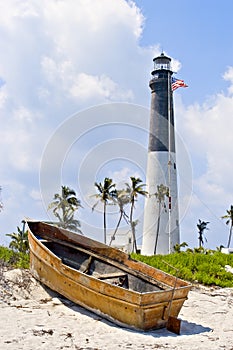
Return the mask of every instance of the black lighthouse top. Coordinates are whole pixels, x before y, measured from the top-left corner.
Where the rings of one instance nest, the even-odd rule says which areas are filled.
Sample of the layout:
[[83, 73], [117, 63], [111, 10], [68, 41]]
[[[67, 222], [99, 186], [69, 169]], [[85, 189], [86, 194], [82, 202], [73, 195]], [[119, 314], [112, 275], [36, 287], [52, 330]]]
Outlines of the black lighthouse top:
[[161, 53], [161, 55], [153, 59], [154, 65], [154, 69], [151, 74], [153, 75], [157, 73], [158, 70], [167, 70], [171, 72], [171, 66], [170, 68], [171, 58], [164, 55], [164, 53]]
[[149, 83], [151, 90], [151, 111], [150, 126], [149, 147], [149, 151], [155, 152], [153, 151], [159, 152], [163, 151], [168, 152], [175, 152], [174, 129], [174, 122], [173, 99], [171, 88], [171, 77], [173, 73], [170, 66], [171, 58], [167, 57], [162, 52], [161, 55], [153, 59], [154, 65], [154, 69], [152, 72], [152, 77]]

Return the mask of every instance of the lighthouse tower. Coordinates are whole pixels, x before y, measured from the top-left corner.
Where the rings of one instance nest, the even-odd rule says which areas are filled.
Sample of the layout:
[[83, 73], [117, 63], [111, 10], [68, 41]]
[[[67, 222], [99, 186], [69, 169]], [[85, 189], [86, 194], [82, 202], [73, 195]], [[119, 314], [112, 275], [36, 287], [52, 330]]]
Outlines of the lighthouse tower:
[[180, 244], [179, 233], [179, 216], [177, 196], [177, 177], [176, 162], [173, 103], [173, 94], [171, 86], [171, 77], [173, 73], [170, 67], [171, 59], [162, 53], [159, 57], [154, 58], [154, 69], [152, 72], [152, 77], [149, 83], [151, 94], [150, 128], [147, 167], [147, 177], [146, 181], [149, 194], [145, 201], [143, 234], [142, 249], [141, 253], [145, 255], [164, 254], [168, 254], [175, 250], [173, 248], [176, 243]]

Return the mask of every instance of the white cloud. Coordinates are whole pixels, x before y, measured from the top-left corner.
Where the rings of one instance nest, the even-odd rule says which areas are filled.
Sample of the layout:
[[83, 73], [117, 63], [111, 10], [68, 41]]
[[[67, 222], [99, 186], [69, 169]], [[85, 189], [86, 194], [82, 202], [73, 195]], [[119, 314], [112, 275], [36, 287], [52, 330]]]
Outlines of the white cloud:
[[183, 117], [184, 124], [184, 128], [183, 132], [188, 135], [187, 139], [189, 144], [189, 149], [193, 149], [198, 153], [200, 157], [206, 159], [206, 168], [208, 181], [216, 181], [220, 185], [225, 187], [227, 179], [227, 185], [231, 185], [231, 175], [233, 171], [233, 164], [230, 160], [231, 158], [232, 136], [233, 120], [232, 116], [233, 104], [233, 98], [220, 94], [214, 97], [215, 98], [210, 105], [205, 105], [201, 106], [196, 104], [188, 109]]
[[34, 200], [42, 202], [40, 201], [42, 201], [41, 192], [35, 189], [32, 189], [30, 193], [30, 197]]
[[94, 98], [98, 98], [98, 96], [101, 98], [107, 99], [110, 101], [120, 101], [118, 100], [125, 101], [123, 100], [129, 101], [133, 101], [133, 92], [129, 90], [127, 91], [122, 91], [116, 83], [108, 77], [104, 75], [99, 76], [92, 76], [84, 73], [80, 73], [74, 83], [70, 90], [71, 95], [75, 98], [83, 100]]
[[[137, 98], [132, 86], [136, 86], [140, 92], [140, 83], [132, 84], [132, 77], [137, 80], [140, 75], [134, 72], [143, 64], [147, 67], [146, 61], [150, 59], [151, 49], [140, 48], [139, 41], [143, 26], [144, 18], [133, 2], [122, 0], [68, 0], [64, 1], [48, 0], [23, 1], [12, 0], [0, 3], [0, 44], [4, 49], [1, 54], [0, 67], [0, 116], [1, 120], [0, 141], [1, 155], [0, 159], [1, 177], [1, 184], [3, 188], [4, 213], [1, 213], [1, 229], [8, 232], [9, 218], [16, 228], [20, 215], [29, 215], [35, 211], [39, 214], [38, 206], [39, 192], [39, 173], [40, 159], [48, 138], [56, 128], [58, 124], [72, 113], [94, 104], [115, 101], [132, 101]], [[11, 190], [13, 182], [18, 190]]]
[[[125, 91], [121, 89], [117, 83], [104, 74], [99, 75], [95, 75], [87, 74], [82, 72], [78, 73], [71, 61], [67, 61], [57, 62], [48, 57], [44, 57], [41, 63], [42, 69], [49, 83], [55, 87], [59, 85], [59, 89], [62, 89], [67, 97], [72, 97], [76, 101], [82, 102], [87, 101], [91, 99], [96, 101], [96, 99], [113, 101], [126, 100], [130, 101], [133, 100], [133, 93], [131, 90]], [[45, 92], [44, 96], [49, 98], [49, 94]]]
[[21, 106], [14, 110], [13, 111], [13, 120], [16, 122], [23, 123], [27, 124], [27, 125], [31, 123], [39, 117], [37, 112], [37, 115], [30, 110], [23, 106]]
[[39, 152], [37, 138], [41, 143], [40, 151], [44, 147], [48, 133], [46, 123], [55, 126], [71, 112], [91, 104], [114, 101], [132, 101], [134, 97], [127, 75], [127, 65], [123, 66], [119, 63], [135, 55], [139, 60], [138, 42], [143, 28], [143, 16], [133, 3], [122, 0], [106, 1], [86, 1], [80, 0], [58, 1], [50, 0], [33, 2], [12, 0], [0, 5], [0, 42], [5, 51], [1, 54], [0, 71], [0, 77], [6, 84], [0, 88], [0, 102], [2, 127], [1, 132], [1, 139], [9, 155], [7, 164], [15, 168], [28, 169], [30, 163], [35, 165], [35, 154]]
[[[109, 177], [113, 178], [115, 182], [116, 180], [117, 182], [118, 183], [123, 183], [128, 182], [129, 179], [132, 174], [132, 169], [128, 168], [129, 167], [125, 167], [120, 170], [112, 171], [109, 175]], [[139, 174], [134, 175], [138, 177], [139, 177]]]
[[6, 88], [7, 87], [3, 86], [0, 88], [0, 109], [2, 109], [5, 104], [7, 100], [8, 95], [7, 94]]
[[[177, 95], [177, 125], [179, 132], [183, 137], [192, 159], [194, 172], [194, 180], [193, 184], [194, 190], [189, 212], [184, 220], [184, 240], [191, 240], [192, 242], [190, 227], [195, 227], [196, 223], [199, 218], [206, 221], [210, 221], [210, 231], [208, 231], [209, 241], [214, 249], [218, 245], [226, 243], [226, 229], [221, 217], [232, 202], [233, 185], [232, 180], [233, 167], [232, 158], [232, 138], [233, 120], [232, 116], [233, 104], [233, 98], [231, 94], [218, 93], [220, 94], [213, 96], [202, 105], [196, 104], [190, 106], [186, 109], [183, 105], [179, 97]], [[230, 82], [229, 92], [233, 90], [233, 71], [230, 67], [224, 75], [224, 78]]]
[[[84, 50], [91, 45], [94, 48], [98, 47], [92, 39], [96, 39], [96, 43], [105, 41], [107, 44], [111, 37], [113, 42], [119, 36], [121, 36], [123, 32], [136, 40], [138, 40], [142, 32], [142, 27], [144, 18], [133, 2], [121, 0], [113, 0], [110, 5], [108, 0], [97, 1], [95, 0], [89, 0], [53, 1], [43, 0], [44, 15], [49, 35], [52, 35], [60, 52], [75, 52], [79, 47], [80, 42], [84, 46]], [[92, 58], [95, 59], [95, 52], [93, 52]], [[81, 31], [74, 31], [79, 29]], [[85, 42], [81, 40], [86, 39]]]
[[229, 91], [229, 94], [232, 95], [233, 93], [233, 67], [228, 67], [227, 71], [224, 73], [223, 77], [225, 80], [230, 82], [231, 84], [228, 91]]
[[[160, 53], [159, 46], [141, 47], [140, 42], [144, 24], [144, 17], [132, 1], [118, 0], [59, 0], [44, 0], [26, 1], [11, 0], [6, 2], [0, 2], [0, 44], [4, 49], [1, 54], [0, 67], [0, 79], [5, 83], [0, 89], [0, 116], [1, 120], [0, 143], [2, 156], [0, 157], [1, 183], [3, 187], [5, 214], [1, 215], [3, 230], [8, 231], [7, 226], [11, 217], [11, 225], [17, 226], [20, 214], [39, 216], [38, 204], [39, 194], [39, 175], [40, 159], [49, 137], [61, 122], [71, 114], [92, 105], [115, 101], [125, 101], [145, 105], [149, 103], [147, 84], [152, 66], [152, 57]], [[9, 195], [10, 182], [15, 183], [18, 188]], [[54, 158], [62, 146], [62, 140], [54, 151]], [[177, 71], [180, 67], [179, 61], [173, 61]], [[116, 175], [121, 178], [123, 174], [117, 173]]]
[[2, 168], [4, 173], [5, 167], [9, 167], [15, 170], [28, 171], [35, 164], [31, 160], [33, 156], [30, 151], [31, 138], [29, 133], [23, 129], [17, 129], [17, 137], [15, 132], [9, 129], [5, 129], [4, 132], [0, 132], [2, 148], [1, 150], [8, 156], [1, 160]]

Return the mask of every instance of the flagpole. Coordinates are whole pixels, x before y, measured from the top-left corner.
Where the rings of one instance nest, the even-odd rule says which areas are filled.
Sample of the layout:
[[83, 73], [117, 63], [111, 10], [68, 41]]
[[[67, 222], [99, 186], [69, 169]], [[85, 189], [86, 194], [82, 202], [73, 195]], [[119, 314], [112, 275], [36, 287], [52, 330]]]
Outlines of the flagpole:
[[168, 195], [168, 228], [169, 248], [169, 255], [171, 251], [171, 128], [170, 130], [171, 126], [171, 78], [170, 73], [169, 71], [168, 84], [168, 190], [169, 188]]

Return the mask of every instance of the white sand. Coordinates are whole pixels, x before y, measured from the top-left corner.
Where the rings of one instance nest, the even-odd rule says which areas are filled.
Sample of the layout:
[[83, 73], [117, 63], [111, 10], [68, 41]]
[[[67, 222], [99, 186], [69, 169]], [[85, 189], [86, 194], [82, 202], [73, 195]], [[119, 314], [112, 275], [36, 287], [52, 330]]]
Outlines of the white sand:
[[41, 285], [31, 277], [29, 273], [21, 270], [1, 271], [0, 276], [0, 350], [41, 349], [51, 350], [58, 349], [111, 349], [131, 349], [135, 350], [150, 349], [204, 350], [219, 350], [224, 349], [233, 350], [233, 288], [222, 289], [196, 288], [189, 293], [189, 298], [185, 303], [179, 316], [182, 320], [181, 335], [175, 335], [165, 329], [147, 332], [140, 332], [118, 327], [113, 324], [59, 296]]

